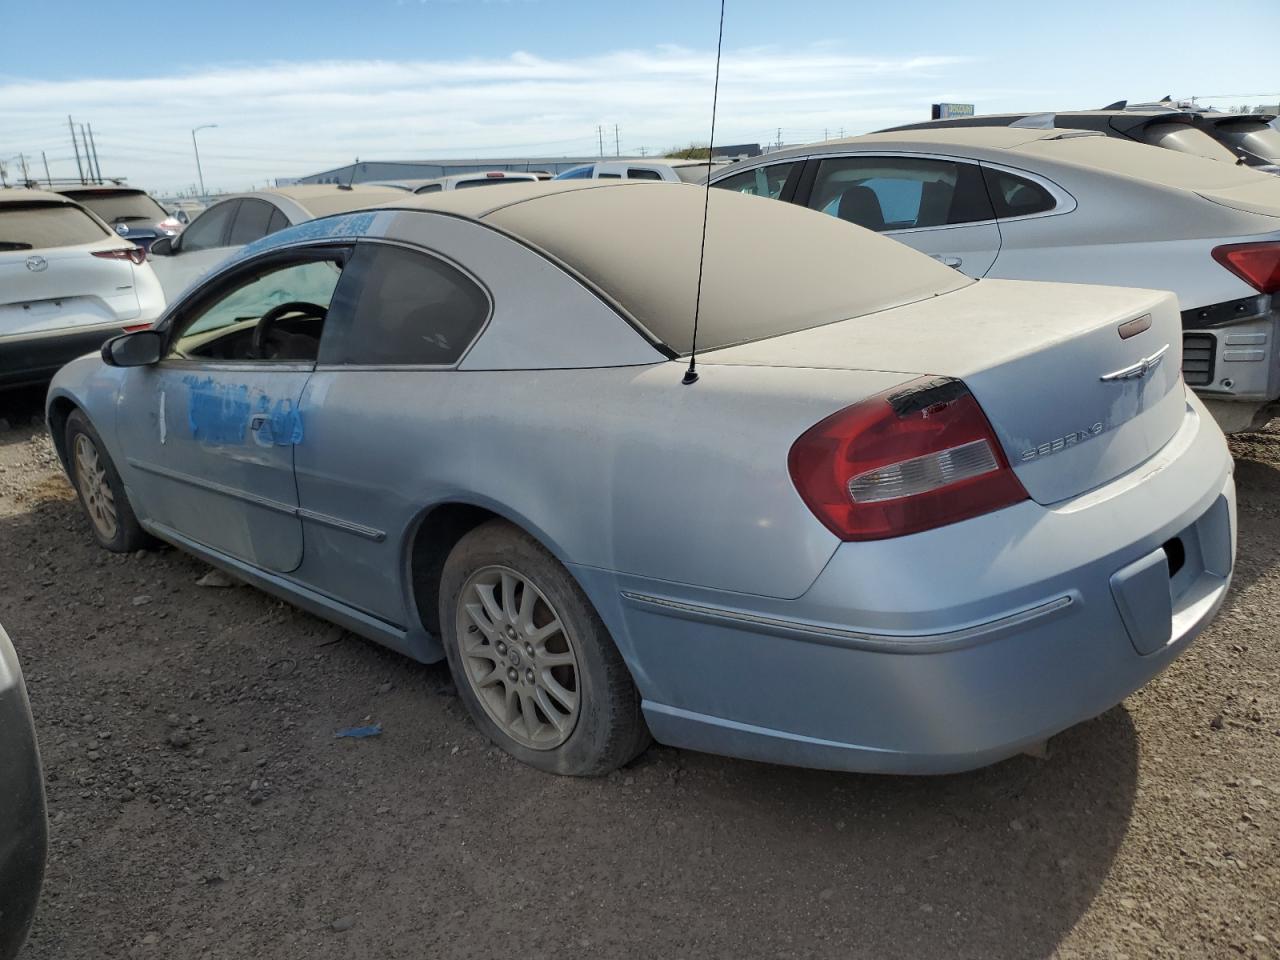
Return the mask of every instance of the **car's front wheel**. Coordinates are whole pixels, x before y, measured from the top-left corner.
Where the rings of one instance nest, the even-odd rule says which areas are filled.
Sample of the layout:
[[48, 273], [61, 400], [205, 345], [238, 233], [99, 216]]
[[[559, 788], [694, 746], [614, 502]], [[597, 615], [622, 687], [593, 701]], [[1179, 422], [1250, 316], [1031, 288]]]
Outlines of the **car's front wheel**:
[[440, 591], [440, 617], [444, 647], [459, 693], [476, 723], [494, 742], [521, 761], [545, 771], [582, 777], [608, 773], [634, 758], [650, 741], [633, 681], [607, 630], [586, 596], [564, 567], [530, 536], [509, 523], [494, 520], [474, 529], [457, 543], [445, 564]]
[[155, 541], [139, 524], [128, 500], [123, 483], [98, 434], [81, 411], [75, 410], [68, 417], [65, 429], [65, 446], [70, 476], [95, 538], [102, 547], [114, 552], [129, 552], [153, 545]]

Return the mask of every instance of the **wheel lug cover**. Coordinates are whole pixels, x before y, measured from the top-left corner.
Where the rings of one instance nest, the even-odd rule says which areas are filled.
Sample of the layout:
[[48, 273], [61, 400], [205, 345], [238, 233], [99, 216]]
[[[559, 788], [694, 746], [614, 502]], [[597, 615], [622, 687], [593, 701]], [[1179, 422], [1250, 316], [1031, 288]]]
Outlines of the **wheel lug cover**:
[[534, 655], [534, 650], [531, 643], [525, 643], [525, 651], [528, 656], [532, 658]]
[[513, 626], [508, 625], [506, 628], [506, 634], [509, 640], [516, 640], [516, 632]]
[[517, 670], [513, 667], [508, 669], [508, 675], [509, 679], [513, 682], [517, 682], [519, 679], [519, 675]]
[[496, 646], [496, 650], [500, 656], [505, 656], [507, 652], [507, 648], [505, 643], [499, 641]]
[[534, 674], [531, 669], [526, 669], [526, 681], [530, 684], [534, 684], [535, 680]]

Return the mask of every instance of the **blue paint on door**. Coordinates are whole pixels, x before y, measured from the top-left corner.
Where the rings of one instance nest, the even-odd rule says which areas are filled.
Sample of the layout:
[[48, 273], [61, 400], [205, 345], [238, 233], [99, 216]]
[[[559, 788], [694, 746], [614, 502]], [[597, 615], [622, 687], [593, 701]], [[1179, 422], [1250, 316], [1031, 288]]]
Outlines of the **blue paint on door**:
[[216, 445], [243, 445], [250, 439], [261, 446], [287, 446], [299, 444], [303, 438], [302, 416], [289, 397], [274, 400], [263, 391], [245, 384], [221, 383], [209, 377], [186, 376], [184, 381], [188, 388], [188, 424], [193, 438], [202, 443]]

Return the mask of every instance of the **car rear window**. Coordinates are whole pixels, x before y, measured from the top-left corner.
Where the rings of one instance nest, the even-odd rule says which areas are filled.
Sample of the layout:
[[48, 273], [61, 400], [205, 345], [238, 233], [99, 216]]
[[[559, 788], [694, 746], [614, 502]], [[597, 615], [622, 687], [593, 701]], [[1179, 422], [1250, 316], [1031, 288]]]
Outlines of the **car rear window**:
[[168, 214], [157, 202], [144, 192], [140, 191], [74, 191], [67, 194], [81, 204], [87, 207], [109, 224], [133, 222], [158, 222], [167, 218]]
[[1153, 123], [1143, 129], [1143, 141], [1151, 145], [1226, 162], [1234, 162], [1236, 158], [1228, 148], [1203, 131], [1182, 123]]
[[110, 234], [87, 213], [75, 205], [55, 202], [48, 203], [38, 202], [0, 204], [0, 250], [43, 249], [76, 245], [95, 242]]
[[527, 183], [532, 181], [518, 177], [507, 177], [498, 177], [467, 180], [460, 180], [455, 183], [455, 189], [465, 189], [505, 183]]

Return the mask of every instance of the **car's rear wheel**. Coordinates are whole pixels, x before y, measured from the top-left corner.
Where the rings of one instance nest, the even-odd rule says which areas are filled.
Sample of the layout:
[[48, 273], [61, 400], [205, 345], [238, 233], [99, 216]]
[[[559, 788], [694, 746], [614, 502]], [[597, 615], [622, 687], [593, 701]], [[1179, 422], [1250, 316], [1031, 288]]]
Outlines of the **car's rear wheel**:
[[101, 546], [114, 552], [128, 552], [153, 545], [155, 541], [139, 524], [129, 502], [121, 479], [98, 434], [81, 411], [75, 410], [68, 417], [65, 430], [65, 446], [71, 478], [95, 538]]
[[503, 521], [491, 521], [466, 534], [451, 551], [443, 572], [440, 594], [442, 638], [455, 683], [475, 722], [496, 743], [524, 763], [549, 772], [587, 777], [607, 773], [633, 759], [649, 741], [633, 681], [605, 626], [574, 579], [541, 545], [516, 527]]

